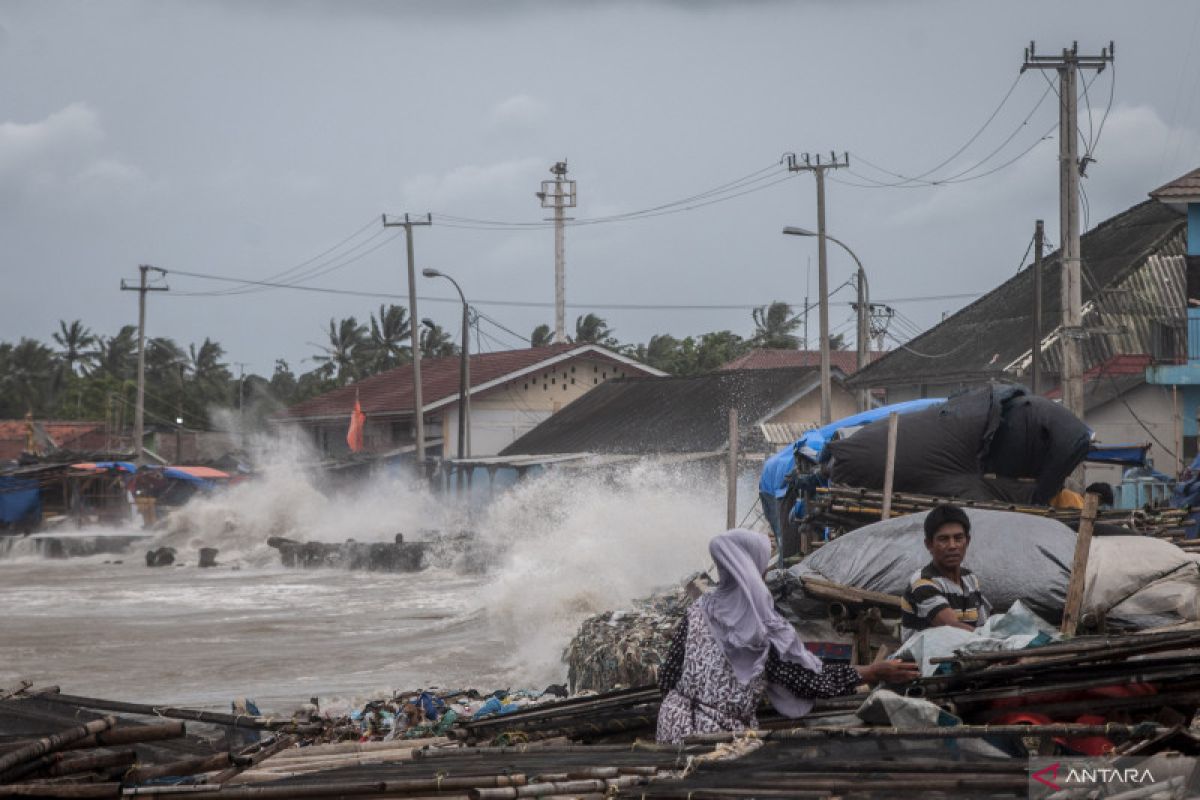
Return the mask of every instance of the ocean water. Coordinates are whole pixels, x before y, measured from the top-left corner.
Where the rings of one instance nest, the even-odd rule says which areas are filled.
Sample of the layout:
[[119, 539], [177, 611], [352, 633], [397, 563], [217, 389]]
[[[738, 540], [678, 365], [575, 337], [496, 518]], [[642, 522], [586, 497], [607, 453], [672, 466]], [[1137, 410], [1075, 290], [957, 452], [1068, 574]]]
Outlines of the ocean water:
[[[260, 478], [193, 503], [173, 516], [166, 530], [124, 556], [101, 555], [55, 560], [42, 558], [28, 540], [0, 546], [0, 687], [26, 679], [70, 693], [135, 701], [223, 708], [234, 696], [254, 697], [263, 709], [282, 714], [311, 697], [355, 702], [381, 693], [425, 687], [540, 688], [566, 678], [561, 652], [584, 616], [625, 604], [708, 565], [707, 540], [724, 527], [724, 488], [718, 472], [644, 465], [609, 473], [561, 471], [523, 482], [469, 515], [448, 507], [442, 499], [392, 476], [379, 478], [353, 492], [327, 497], [297, 465], [300, 455], [294, 443], [260, 442]], [[283, 569], [265, 539], [274, 535], [321, 541], [391, 541], [397, 531], [414, 540], [419, 530], [474, 530], [490, 559], [484, 573], [462, 570], [458, 552], [441, 553], [435, 568], [408, 574]], [[183, 566], [146, 568], [144, 550], [159, 544], [176, 547]], [[195, 566], [199, 546], [218, 546], [220, 568], [200, 570]]]

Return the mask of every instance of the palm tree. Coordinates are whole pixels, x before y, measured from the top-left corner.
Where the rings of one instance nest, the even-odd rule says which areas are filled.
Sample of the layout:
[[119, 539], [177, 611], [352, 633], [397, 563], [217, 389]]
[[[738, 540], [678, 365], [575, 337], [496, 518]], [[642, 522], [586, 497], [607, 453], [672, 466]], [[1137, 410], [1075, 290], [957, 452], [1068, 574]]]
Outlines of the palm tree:
[[608, 326], [605, 320], [592, 313], [577, 317], [575, 326], [576, 332], [575, 341], [579, 343], [590, 343], [608, 346], [615, 346], [617, 341], [613, 337], [614, 332]]
[[367, 328], [359, 324], [354, 316], [342, 319], [339, 324], [330, 318], [328, 337], [329, 345], [321, 347], [323, 354], [312, 357], [320, 365], [319, 370], [329, 377], [334, 377], [337, 385], [341, 386], [356, 379], [360, 373], [355, 358], [355, 351], [367, 343]]
[[449, 333], [435, 323], [433, 326], [425, 325], [421, 331], [420, 336], [421, 358], [426, 359], [454, 356], [460, 353], [459, 347], [455, 345]]
[[411, 360], [411, 349], [403, 343], [411, 340], [411, 328], [405, 307], [394, 305], [385, 306], [380, 305], [378, 318], [372, 313], [370, 319], [370, 337], [367, 362], [365, 371], [373, 373], [392, 368], [407, 363]]
[[6, 417], [22, 416], [28, 412], [42, 414], [49, 410], [49, 392], [55, 365], [55, 352], [35, 339], [22, 338], [16, 346], [6, 343], [0, 344], [0, 407]]
[[755, 346], [770, 349], [798, 349], [800, 340], [791, 333], [801, 325], [800, 317], [793, 317], [791, 308], [787, 303], [776, 301], [767, 306], [755, 308], [753, 314], [756, 330], [752, 341]]
[[96, 351], [89, 349], [97, 343], [97, 337], [77, 319], [68, 324], [63, 319], [59, 322], [60, 330], [52, 335], [54, 341], [61, 349], [56, 353], [68, 372], [77, 373], [76, 366], [81, 367], [85, 372], [88, 365], [94, 362], [96, 355]]
[[530, 346], [533, 348], [545, 347], [551, 344], [553, 340], [552, 332], [549, 325], [543, 324], [536, 327], [533, 331], [530, 338]]
[[120, 380], [132, 379], [136, 368], [137, 328], [131, 324], [121, 328], [114, 337], [99, 337], [94, 370], [92, 371]]

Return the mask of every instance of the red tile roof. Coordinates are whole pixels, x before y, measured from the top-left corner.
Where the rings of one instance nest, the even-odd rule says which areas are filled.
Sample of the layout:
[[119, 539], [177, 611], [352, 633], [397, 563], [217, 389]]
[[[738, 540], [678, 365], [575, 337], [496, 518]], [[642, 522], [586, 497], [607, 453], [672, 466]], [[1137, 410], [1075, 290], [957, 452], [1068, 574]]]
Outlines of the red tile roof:
[[1179, 201], [1195, 198], [1200, 198], [1200, 168], [1198, 168], [1150, 192], [1151, 197], [1164, 202]]
[[[47, 449], [48, 443], [44, 437], [48, 435], [58, 447], [65, 450], [82, 451], [89, 451], [103, 447], [104, 423], [92, 421], [47, 421], [35, 420], [34, 446], [40, 449]], [[16, 459], [27, 449], [28, 435], [25, 420], [0, 420], [0, 460]]]
[[[1086, 386], [1112, 377], [1136, 376], [1144, 379], [1145, 371], [1153, 362], [1152, 356], [1145, 354], [1119, 354], [1100, 364], [1084, 372], [1082, 376]], [[1062, 387], [1058, 386], [1044, 393], [1047, 398], [1058, 399], [1062, 397]]]
[[[820, 351], [809, 350], [756, 349], [723, 365], [718, 369], [725, 370], [748, 369], [771, 369], [820, 366]], [[830, 353], [831, 366], [842, 371], [847, 376], [855, 372], [857, 368], [857, 355], [855, 351], [837, 350]], [[868, 355], [868, 363], [885, 355], [883, 351], [870, 351]]]
[[[309, 419], [344, 416], [350, 414], [357, 395], [366, 416], [411, 415], [414, 409], [412, 365], [406, 365], [331, 391], [291, 407], [275, 415], [275, 419]], [[476, 396], [485, 385], [525, 371], [533, 371], [538, 365], [551, 361], [569, 361], [583, 356], [625, 366], [639, 375], [659, 375], [664, 374], [594, 345], [565, 343], [543, 347], [470, 355], [470, 365], [472, 396]], [[459, 391], [460, 359], [458, 355], [421, 361], [423, 404], [426, 408], [444, 401], [455, 402]]]

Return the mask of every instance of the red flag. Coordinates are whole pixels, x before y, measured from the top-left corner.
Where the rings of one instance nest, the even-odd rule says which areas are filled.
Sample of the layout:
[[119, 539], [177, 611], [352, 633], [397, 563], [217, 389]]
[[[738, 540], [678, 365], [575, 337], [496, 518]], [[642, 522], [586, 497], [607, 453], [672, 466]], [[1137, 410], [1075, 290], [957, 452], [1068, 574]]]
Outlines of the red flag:
[[366, 418], [356, 395], [356, 400], [354, 408], [351, 415], [350, 425], [346, 437], [347, 443], [351, 451], [358, 452], [362, 450], [364, 446], [364, 439], [363, 432]]

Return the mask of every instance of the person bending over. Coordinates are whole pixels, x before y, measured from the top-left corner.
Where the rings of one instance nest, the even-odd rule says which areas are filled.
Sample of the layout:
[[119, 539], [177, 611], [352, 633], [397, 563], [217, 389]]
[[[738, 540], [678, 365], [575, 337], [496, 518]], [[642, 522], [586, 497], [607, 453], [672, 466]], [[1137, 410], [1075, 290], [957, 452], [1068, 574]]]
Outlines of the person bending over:
[[982, 593], [979, 579], [963, 565], [970, 542], [970, 520], [965, 511], [955, 505], [945, 504], [932, 509], [924, 521], [925, 545], [931, 556], [931, 562], [913, 575], [902, 597], [902, 640], [906, 640], [916, 633], [932, 627], [947, 626], [972, 631], [985, 623], [992, 607]]
[[665, 695], [658, 716], [657, 741], [676, 744], [691, 734], [756, 729], [756, 710], [764, 693], [778, 712], [789, 717], [801, 717], [812, 709], [814, 699], [850, 694], [864, 682], [904, 683], [919, 677], [916, 664], [893, 660], [860, 667], [824, 663], [805, 648], [791, 625], [776, 610], [763, 576], [769, 564], [771, 546], [766, 536], [749, 530], [732, 530], [712, 538], [708, 549], [718, 570], [718, 585], [689, 608], [676, 630], [659, 674], [659, 686]]

